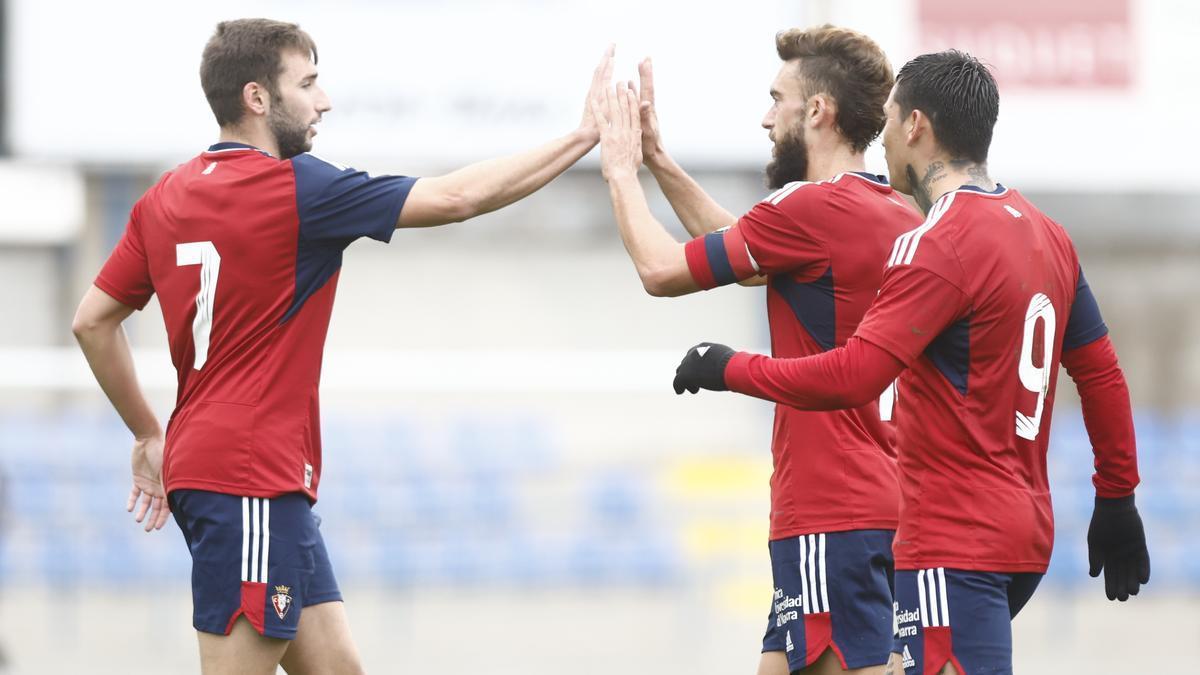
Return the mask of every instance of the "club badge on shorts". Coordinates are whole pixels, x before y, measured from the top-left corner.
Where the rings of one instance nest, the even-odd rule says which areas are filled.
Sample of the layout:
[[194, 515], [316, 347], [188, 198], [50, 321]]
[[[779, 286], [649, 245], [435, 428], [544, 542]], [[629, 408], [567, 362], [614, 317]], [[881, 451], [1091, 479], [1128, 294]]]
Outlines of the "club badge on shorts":
[[276, 593], [271, 598], [272, 604], [277, 615], [281, 621], [284, 619], [292, 604], [293, 599], [290, 594], [290, 586], [277, 585], [275, 588]]

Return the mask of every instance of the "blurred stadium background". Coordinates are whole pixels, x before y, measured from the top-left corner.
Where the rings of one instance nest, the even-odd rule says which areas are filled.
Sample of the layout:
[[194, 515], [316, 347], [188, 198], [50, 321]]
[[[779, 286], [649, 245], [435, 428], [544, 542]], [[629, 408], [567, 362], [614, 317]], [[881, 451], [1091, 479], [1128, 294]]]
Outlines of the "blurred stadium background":
[[[1200, 5], [1182, 0], [902, 0], [756, 0], [741, 3], [538, 0], [158, 3], [142, 0], [96, 3], [5, 0], [2, 7], [2, 158], [0, 168], [0, 644], [7, 673], [154, 673], [198, 671], [188, 593], [189, 558], [175, 526], [146, 536], [126, 513], [129, 437], [91, 379], [68, 330], [76, 302], [122, 231], [129, 208], [160, 173], [216, 139], [196, 74], [202, 45], [219, 19], [260, 15], [300, 22], [320, 45], [322, 83], [334, 101], [315, 146], [318, 154], [374, 172], [428, 174], [533, 145], [575, 126], [592, 66], [608, 42], [618, 43], [618, 77], [636, 77], [635, 60], [653, 55], [666, 145], [727, 208], [740, 214], [760, 198], [769, 143], [759, 126], [777, 64], [772, 38], [777, 29], [829, 21], [863, 30], [884, 45], [897, 67], [917, 53], [956, 45], [994, 65], [1003, 97], [991, 162], [993, 177], [1024, 192], [1071, 231], [1117, 343], [1136, 406], [1143, 485], [1138, 492], [1154, 562], [1153, 582], [1135, 602], [1111, 605], [1086, 573], [1085, 535], [1091, 506], [1090, 449], [1069, 381], [1061, 384], [1049, 460], [1058, 524], [1054, 565], [1040, 592], [1014, 625], [1018, 673], [1184, 672], [1200, 637], [1200, 391], [1200, 178], [1194, 120], [1200, 101], [1192, 76]], [[390, 246], [358, 243], [347, 254], [326, 357], [324, 388], [325, 478], [318, 507], [364, 659], [372, 672], [751, 673], [771, 592], [766, 546], [771, 405], [730, 395], [675, 398], [668, 383], [682, 350], [703, 338], [766, 349], [762, 291], [736, 287], [670, 302], [645, 296], [617, 238], [595, 154], [542, 192], [500, 213], [443, 229], [398, 233]], [[165, 420], [175, 391], [159, 313], [153, 305], [127, 323], [141, 375]], [[650, 189], [659, 219], [676, 226], [668, 205]], [[881, 150], [874, 147], [869, 168], [884, 173]]]

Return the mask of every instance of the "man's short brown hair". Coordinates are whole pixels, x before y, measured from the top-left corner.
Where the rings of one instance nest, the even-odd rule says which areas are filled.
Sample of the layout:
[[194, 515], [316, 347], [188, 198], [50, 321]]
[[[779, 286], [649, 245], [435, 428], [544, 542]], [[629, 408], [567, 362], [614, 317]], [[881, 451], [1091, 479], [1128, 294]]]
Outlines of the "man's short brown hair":
[[240, 121], [243, 115], [242, 92], [245, 85], [250, 82], [262, 84], [273, 97], [277, 96], [276, 80], [283, 70], [283, 52], [293, 50], [312, 57], [313, 64], [317, 62], [317, 49], [310, 36], [295, 24], [259, 18], [220, 22], [203, 52], [200, 74], [202, 88], [219, 125], [223, 127]]
[[831, 96], [837, 103], [836, 125], [856, 153], [864, 151], [883, 129], [886, 119], [883, 108], [894, 81], [892, 68], [882, 49], [870, 37], [855, 31], [827, 24], [807, 29], [792, 29], [780, 32], [775, 36], [778, 55], [783, 61], [800, 60], [799, 70], [806, 97], [821, 93]]

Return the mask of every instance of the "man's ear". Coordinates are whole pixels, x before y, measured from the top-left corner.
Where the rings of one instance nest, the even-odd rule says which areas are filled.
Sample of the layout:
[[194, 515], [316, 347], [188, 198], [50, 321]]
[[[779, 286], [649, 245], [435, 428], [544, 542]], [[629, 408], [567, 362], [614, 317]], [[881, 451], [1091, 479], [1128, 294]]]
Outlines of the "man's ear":
[[911, 146], [916, 144], [924, 135], [931, 132], [931, 123], [928, 117], [920, 110], [915, 109], [910, 112], [905, 121], [906, 133], [906, 143]]
[[270, 96], [265, 87], [258, 83], [253, 81], [245, 84], [242, 90], [242, 102], [246, 109], [253, 115], [261, 115], [265, 116], [269, 111], [270, 107]]
[[823, 94], [817, 94], [809, 98], [806, 113], [806, 121], [812, 126], [819, 126], [826, 121], [832, 122], [836, 122], [837, 107], [835, 101], [827, 95]]

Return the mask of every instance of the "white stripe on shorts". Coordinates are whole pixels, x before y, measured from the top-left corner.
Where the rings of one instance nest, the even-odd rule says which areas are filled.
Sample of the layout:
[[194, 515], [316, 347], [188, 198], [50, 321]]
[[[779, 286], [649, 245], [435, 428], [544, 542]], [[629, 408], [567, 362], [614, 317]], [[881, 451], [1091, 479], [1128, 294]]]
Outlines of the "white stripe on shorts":
[[936, 569], [930, 569], [926, 571], [925, 578], [928, 585], [928, 592], [929, 604], [931, 615], [929, 623], [931, 627], [937, 627], [941, 626], [940, 617], [940, 609], [938, 601], [938, 595], [936, 579]]
[[799, 537], [799, 567], [801, 583], [802, 603], [802, 610], [804, 614], [812, 613], [811, 603], [809, 591], [807, 568], [807, 538], [803, 535]]
[[251, 575], [250, 582], [259, 582], [259, 572], [260, 568], [259, 563], [261, 520], [260, 510], [261, 500], [258, 498], [252, 498], [251, 502], [252, 538], [252, 555], [250, 561]]
[[249, 497], [242, 497], [242, 520], [243, 530], [242, 555], [241, 580], [244, 582], [249, 581], [249, 550], [250, 534]]
[[817, 544], [815, 535], [807, 535], [808, 543], [808, 556], [807, 560], [808, 570], [808, 577], [810, 586], [809, 591], [813, 601], [813, 613], [819, 613], [823, 611], [820, 602], [818, 590], [819, 583], [815, 561], [817, 556]]
[[827, 586], [826, 563], [825, 553], [826, 549], [826, 535], [822, 533], [818, 535], [819, 543], [819, 568], [821, 596], [821, 601], [825, 611], [827, 612], [831, 611], [828, 598]]
[[919, 570], [917, 576], [917, 581], [919, 600], [921, 621], [923, 629], [929, 627], [929, 612], [927, 603], [925, 581], [926, 570]]
[[941, 613], [942, 625], [949, 627], [950, 621], [948, 605], [947, 590], [944, 568], [938, 568], [939, 596], [940, 594]]
[[262, 545], [261, 566], [259, 578], [262, 583], [267, 583], [267, 577], [269, 556], [270, 540], [270, 500], [265, 498], [262, 502]]

